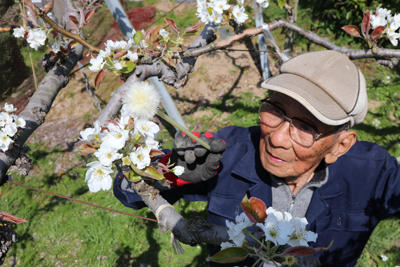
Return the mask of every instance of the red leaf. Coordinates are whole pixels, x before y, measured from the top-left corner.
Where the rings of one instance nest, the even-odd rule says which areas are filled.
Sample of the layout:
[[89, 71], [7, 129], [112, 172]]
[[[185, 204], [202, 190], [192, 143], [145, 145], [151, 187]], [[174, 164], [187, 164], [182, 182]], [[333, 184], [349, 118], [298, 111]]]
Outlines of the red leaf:
[[167, 23], [171, 30], [175, 31], [175, 32], [179, 33], [179, 31], [174, 20], [167, 18], [165, 18], [165, 22]]
[[266, 205], [262, 200], [255, 197], [251, 197], [249, 200], [251, 208], [257, 214], [257, 218], [261, 221], [259, 222], [264, 222], [267, 216], [266, 213]]
[[99, 85], [104, 78], [106, 73], [106, 70], [102, 69], [96, 76], [95, 81], [95, 88], [98, 88]]
[[43, 12], [46, 14], [52, 10], [54, 5], [54, 0], [52, 0], [48, 2], [43, 8]]
[[12, 215], [6, 212], [0, 212], [0, 220], [11, 222], [17, 224], [26, 222], [27, 221], [23, 219]]
[[379, 26], [375, 28], [371, 34], [371, 38], [375, 41], [381, 37], [383, 32], [384, 31], [386, 27], [384, 26]]
[[370, 28], [370, 11], [368, 10], [364, 12], [363, 20], [362, 21], [361, 29], [363, 36], [368, 36]]
[[242, 201], [241, 206], [243, 210], [251, 222], [255, 223], [260, 222], [260, 223], [264, 223], [266, 216], [267, 218], [266, 211], [266, 207], [265, 203], [261, 200], [255, 197], [251, 197], [248, 201], [247, 197], [246, 195]]
[[79, 23], [78, 19], [74, 16], [69, 16], [69, 17], [74, 24], [79, 25]]
[[73, 40], [69, 42], [68, 45], [68, 49], [72, 49], [74, 47], [78, 44], [76, 41]]
[[145, 34], [144, 39], [149, 40], [149, 41], [151, 44], [159, 38], [159, 33], [160, 29], [164, 27], [165, 25], [165, 24], [163, 25], [155, 25], [149, 28], [149, 30], [147, 30]]
[[93, 15], [94, 15], [95, 11], [96, 10], [92, 9], [90, 10], [89, 10], [87, 14], [86, 14], [84, 19], [85, 23], [85, 24], [89, 23], [90, 20]]
[[284, 250], [282, 254], [284, 255], [301, 256], [307, 256], [312, 255], [320, 251], [327, 250], [331, 248], [333, 244], [333, 242], [332, 240], [328, 246], [329, 247], [320, 247], [316, 248], [303, 246], [291, 247], [288, 248]]
[[164, 155], [165, 153], [159, 150], [151, 149], [150, 154], [149, 154], [151, 158], [158, 156]]
[[191, 27], [186, 28], [185, 31], [186, 32], [191, 32], [195, 31], [200, 28], [201, 24], [202, 24], [201, 21], [197, 21], [199, 22], [195, 25]]
[[127, 50], [122, 50], [118, 52], [113, 55], [113, 58], [117, 59], [127, 54]]
[[347, 26], [343, 26], [342, 29], [347, 33], [355, 37], [360, 37], [360, 32], [358, 27], [354, 25], [345, 25]]

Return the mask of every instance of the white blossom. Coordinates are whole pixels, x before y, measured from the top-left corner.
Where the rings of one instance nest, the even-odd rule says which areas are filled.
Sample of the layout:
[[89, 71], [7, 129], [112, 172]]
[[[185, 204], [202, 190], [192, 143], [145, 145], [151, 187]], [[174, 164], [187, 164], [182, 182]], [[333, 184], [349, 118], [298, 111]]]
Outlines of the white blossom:
[[101, 145], [100, 147], [94, 154], [99, 160], [102, 165], [107, 166], [111, 166], [113, 161], [118, 160], [116, 159], [121, 159], [123, 155], [120, 153], [119, 153], [114, 149], [108, 146]]
[[91, 66], [90, 64], [89, 69], [90, 70], [93, 72], [96, 72], [100, 71], [103, 67], [105, 63], [103, 60], [103, 57], [97, 56], [99, 57], [94, 58], [93, 57], [90, 61]]
[[288, 243], [291, 246], [308, 246], [308, 242], [315, 242], [317, 238], [318, 235], [316, 233], [309, 231], [306, 230], [306, 226], [308, 223], [306, 218], [298, 218], [296, 217], [291, 220], [291, 222], [293, 226], [293, 232], [290, 236]]
[[[183, 166], [175, 166], [171, 171], [177, 176], [179, 176], [183, 174], [185, 169]], [[222, 247], [222, 244], [221, 245]]]
[[159, 34], [161, 37], [165, 39], [166, 38], [169, 36], [169, 32], [164, 29], [160, 29]]
[[112, 179], [110, 175], [113, 171], [110, 167], [103, 166], [99, 161], [95, 161], [95, 162], [88, 163], [87, 166], [90, 167], [87, 171], [85, 177], [85, 181], [88, 183], [89, 191], [94, 193], [99, 191], [102, 190], [109, 190], [111, 187], [112, 183]]
[[159, 148], [159, 142], [153, 139], [154, 138], [147, 137], [145, 140], [145, 147], [150, 150], [153, 149], [158, 150]]
[[243, 231], [245, 229], [248, 227], [252, 226], [253, 224], [249, 219], [245, 213], [241, 213], [240, 215], [236, 216], [235, 221], [235, 222], [228, 221], [227, 219], [226, 224], [228, 228], [227, 232], [231, 241], [238, 247], [242, 246], [243, 242], [245, 239], [245, 235]]
[[101, 137], [102, 145], [105, 146], [118, 150], [124, 147], [125, 143], [129, 136], [129, 131], [121, 128], [119, 125], [116, 125], [112, 123], [107, 124], [107, 128], [109, 131], [104, 134], [105, 135]]
[[245, 11], [244, 7], [235, 6], [233, 9], [232, 13], [235, 19], [235, 20], [238, 24], [242, 24], [243, 23], [248, 19], [248, 15], [245, 12]]
[[21, 27], [14, 28], [13, 31], [13, 36], [17, 38], [23, 38], [25, 35], [25, 30], [23, 26], [19, 26]]
[[396, 31], [399, 27], [400, 29], [400, 14], [395, 14], [394, 16], [389, 18], [388, 20], [389, 24], [389, 28], [393, 30], [394, 31]]
[[13, 137], [17, 132], [17, 125], [13, 122], [7, 124], [3, 127], [2, 131], [10, 137]]
[[276, 211], [273, 207], [269, 207], [266, 212], [267, 213], [267, 217], [264, 224], [258, 223], [257, 225], [264, 231], [266, 240], [272, 242], [276, 245], [285, 245], [289, 241], [289, 237], [293, 231], [293, 227], [290, 221], [292, 217], [289, 213], [285, 212]]
[[9, 113], [13, 112], [17, 110], [18, 109], [14, 108], [13, 104], [11, 104], [5, 103], [4, 108], [5, 112]]
[[80, 132], [81, 139], [84, 141], [90, 141], [97, 137], [100, 133], [101, 129], [100, 125], [98, 121], [95, 121], [94, 124], [94, 128], [87, 128], [84, 130]]
[[136, 52], [128, 51], [126, 57], [131, 61], [136, 62], [138, 59], [138, 54]]
[[227, 2], [227, 0], [214, 0], [207, 5], [214, 10], [214, 12], [221, 14], [226, 10], [230, 8], [230, 6]]
[[392, 28], [388, 27], [390, 28], [387, 28], [387, 32], [386, 33], [389, 39], [393, 46], [397, 46], [398, 44], [398, 40], [400, 37], [400, 33], [396, 32]]
[[15, 122], [18, 128], [25, 128], [26, 124], [26, 121], [21, 117], [17, 117], [16, 121]]
[[41, 46], [43, 46], [45, 43], [47, 37], [45, 31], [39, 28], [34, 28], [36, 29], [30, 29], [28, 32], [27, 42], [29, 43], [30, 47], [36, 50]]
[[379, 26], [386, 26], [388, 18], [390, 18], [391, 14], [390, 16], [391, 11], [384, 8], [379, 8], [379, 6], [376, 10], [375, 14], [370, 16], [370, 22], [373, 29], [377, 28]]
[[143, 82], [135, 82], [131, 87], [127, 89], [125, 96], [123, 98], [123, 105], [121, 113], [128, 115], [136, 119], [148, 119], [152, 118], [155, 114], [159, 105], [160, 101], [160, 97], [157, 91], [154, 86], [147, 82], [141, 81]]
[[146, 137], [155, 138], [156, 134], [158, 133], [160, 129], [158, 125], [152, 121], [139, 119], [140, 120], [135, 120], [135, 123], [134, 134], [138, 133], [139, 134]]
[[111, 49], [109, 48], [104, 49], [106, 50], [100, 50], [98, 55], [97, 58], [101, 58], [102, 60], [106, 57], [110, 56], [111, 54]]
[[115, 69], [117, 70], [121, 70], [122, 68], [122, 66], [120, 62], [121, 61], [115, 60], [114, 59], [113, 64]]
[[5, 112], [1, 112], [0, 115], [0, 127], [4, 127], [4, 126], [13, 122], [13, 118], [12, 117], [9, 113]]
[[132, 163], [136, 165], [137, 168], [141, 170], [150, 165], [151, 159], [149, 154], [150, 152], [150, 150], [141, 146], [139, 146], [132, 151], [129, 156]]
[[127, 49], [128, 47], [128, 42], [121, 40], [123, 41], [117, 41], [107, 40], [105, 44], [105, 47], [112, 50], [123, 49]]
[[14, 142], [13, 141], [7, 134], [2, 131], [0, 131], [0, 149], [4, 152], [6, 152], [8, 149], [10, 144]]
[[269, 5], [269, 1], [267, 0], [256, 0], [257, 3], [263, 8], [267, 8]]

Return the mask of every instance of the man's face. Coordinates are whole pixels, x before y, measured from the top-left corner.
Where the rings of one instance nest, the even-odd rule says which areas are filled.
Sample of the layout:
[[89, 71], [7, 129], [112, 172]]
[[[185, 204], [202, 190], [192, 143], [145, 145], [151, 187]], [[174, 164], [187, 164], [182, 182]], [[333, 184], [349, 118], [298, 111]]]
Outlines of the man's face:
[[[323, 137], [315, 141], [311, 147], [305, 147], [300, 145], [291, 139], [289, 131], [290, 123], [286, 121], [274, 129], [264, 124], [260, 124], [261, 130], [261, 134], [259, 147], [260, 151], [260, 157], [262, 165], [266, 170], [277, 177], [288, 178], [308, 177], [313, 173], [316, 168], [333, 146], [335, 141], [335, 134]], [[336, 127], [322, 124], [305, 108], [299, 103], [293, 99], [283, 94], [277, 93], [273, 93], [273, 95], [269, 98], [270, 102], [282, 109], [288, 117], [302, 120], [315, 128], [320, 133], [332, 132]]]

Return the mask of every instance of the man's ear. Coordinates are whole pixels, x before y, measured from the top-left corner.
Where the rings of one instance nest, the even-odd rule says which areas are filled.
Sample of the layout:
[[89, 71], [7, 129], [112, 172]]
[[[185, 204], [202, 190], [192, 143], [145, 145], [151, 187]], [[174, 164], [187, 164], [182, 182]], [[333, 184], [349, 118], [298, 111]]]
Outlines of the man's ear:
[[325, 161], [327, 164], [331, 164], [335, 162], [340, 157], [349, 151], [351, 147], [355, 144], [357, 137], [357, 132], [353, 130], [347, 130], [345, 131], [341, 131], [335, 139], [335, 142], [328, 153], [325, 156]]

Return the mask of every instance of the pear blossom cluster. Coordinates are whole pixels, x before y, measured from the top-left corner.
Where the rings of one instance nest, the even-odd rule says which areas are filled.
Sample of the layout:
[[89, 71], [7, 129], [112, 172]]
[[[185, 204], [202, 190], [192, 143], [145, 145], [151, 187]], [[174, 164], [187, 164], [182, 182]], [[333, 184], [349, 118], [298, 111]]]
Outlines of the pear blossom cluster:
[[197, 0], [197, 15], [203, 23], [208, 23], [221, 24], [224, 19], [224, 15], [228, 15], [234, 19], [238, 24], [242, 24], [248, 19], [248, 15], [245, 12], [244, 4], [244, 0], [237, 0], [235, 4], [229, 4], [227, 0]]
[[13, 29], [13, 33], [14, 37], [19, 38], [25, 38], [28, 43], [30, 47], [36, 50], [40, 47], [44, 45], [45, 45], [46, 39], [47, 39], [47, 35], [46, 31], [41, 28], [32, 28], [26, 29], [22, 26]]
[[373, 29], [377, 28], [378, 26], [382, 26], [386, 27], [385, 32], [392, 45], [396, 46], [398, 45], [398, 41], [400, 37], [400, 32], [399, 34], [398, 30], [400, 27], [400, 14], [396, 14], [392, 15], [390, 10], [384, 8], [378, 7], [375, 12], [375, 14], [371, 15], [370, 20], [371, 25]]
[[[97, 72], [103, 69], [103, 68], [107, 68], [116, 71], [121, 71], [126, 65], [128, 61], [135, 63], [138, 61], [139, 57], [138, 53], [134, 52], [138, 47], [143, 48], [147, 47], [145, 40], [141, 40], [138, 45], [135, 43], [133, 37], [127, 41], [123, 40], [117, 41], [108, 40], [106, 41], [104, 49], [100, 50], [97, 56], [91, 59], [89, 69], [93, 72]], [[126, 51], [125, 55], [122, 55], [116, 59], [114, 55], [122, 51]], [[133, 32], [134, 35], [137, 32]]]
[[[122, 159], [124, 165], [133, 167], [133, 171], [137, 170], [146, 171], [146, 169], [152, 166], [152, 153], [159, 150], [159, 143], [156, 139], [158, 133], [160, 129], [158, 125], [151, 121], [157, 110], [160, 100], [160, 96], [154, 87], [147, 82], [137, 82], [127, 89], [123, 98], [123, 103], [119, 120], [110, 121], [103, 126], [96, 121], [93, 128], [88, 128], [80, 132], [82, 141], [95, 143], [97, 151], [93, 154], [98, 160], [87, 164], [89, 168], [86, 173], [85, 179], [91, 192], [97, 192], [101, 190], [110, 190], [112, 183], [112, 174], [113, 176], [112, 164], [117, 160]], [[183, 173], [183, 167], [176, 166], [170, 170], [179, 176]]]
[[16, 110], [12, 104], [5, 103], [3, 110], [0, 114], [0, 149], [4, 152], [6, 152], [14, 141], [12, 138], [17, 134], [18, 128], [25, 128], [26, 124], [25, 120], [21, 117], [13, 114]]
[[[317, 234], [311, 231], [306, 231], [306, 226], [308, 223], [306, 218], [293, 217], [290, 213], [286, 212], [276, 211], [273, 207], [269, 207], [266, 211], [267, 216], [264, 223], [259, 223], [255, 224], [263, 231], [265, 237], [265, 241], [269, 241], [278, 246], [282, 246], [287, 245], [292, 247], [301, 246], [308, 246], [308, 242], [315, 242], [317, 238]], [[226, 221], [226, 225], [228, 228], [228, 234], [230, 238], [230, 241], [221, 243], [221, 249], [235, 246], [238, 247], [242, 246], [245, 239], [245, 235], [243, 230], [253, 225], [245, 213], [241, 213], [236, 219], [235, 224], [234, 222]]]

